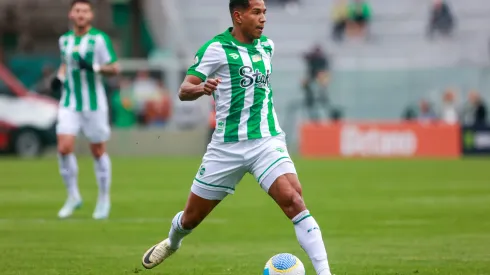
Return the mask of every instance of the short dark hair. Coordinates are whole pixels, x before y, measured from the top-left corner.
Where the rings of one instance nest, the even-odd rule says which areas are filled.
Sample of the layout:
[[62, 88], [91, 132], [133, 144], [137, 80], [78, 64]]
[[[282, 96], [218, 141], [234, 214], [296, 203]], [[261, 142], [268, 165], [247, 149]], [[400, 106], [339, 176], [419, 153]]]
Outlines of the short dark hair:
[[84, 4], [88, 4], [91, 8], [92, 6], [92, 2], [89, 0], [72, 0], [71, 4], [71, 8], [73, 8], [76, 4], [80, 3]]
[[249, 8], [250, 4], [250, 0], [230, 0], [229, 5], [230, 14], [231, 12], [232, 14], [234, 10], [238, 8], [245, 9]]

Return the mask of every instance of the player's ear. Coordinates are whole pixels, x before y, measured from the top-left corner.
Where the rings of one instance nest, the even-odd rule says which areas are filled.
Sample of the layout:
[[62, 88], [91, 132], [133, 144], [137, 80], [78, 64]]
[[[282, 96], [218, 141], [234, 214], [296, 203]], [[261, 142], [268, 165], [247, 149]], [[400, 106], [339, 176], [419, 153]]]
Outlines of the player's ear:
[[233, 17], [236, 23], [241, 24], [242, 22], [241, 13], [239, 11], [235, 10], [233, 13]]

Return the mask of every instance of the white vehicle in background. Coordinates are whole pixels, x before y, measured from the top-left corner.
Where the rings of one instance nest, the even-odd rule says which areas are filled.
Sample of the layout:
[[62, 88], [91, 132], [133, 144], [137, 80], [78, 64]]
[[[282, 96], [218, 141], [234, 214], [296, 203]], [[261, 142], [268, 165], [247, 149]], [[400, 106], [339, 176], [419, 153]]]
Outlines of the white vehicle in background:
[[28, 93], [19, 93], [1, 84], [0, 91], [0, 152], [5, 153], [13, 153], [21, 157], [33, 157], [41, 155], [47, 148], [56, 144], [56, 136], [55, 127], [57, 118], [58, 104], [55, 100], [47, 97]]

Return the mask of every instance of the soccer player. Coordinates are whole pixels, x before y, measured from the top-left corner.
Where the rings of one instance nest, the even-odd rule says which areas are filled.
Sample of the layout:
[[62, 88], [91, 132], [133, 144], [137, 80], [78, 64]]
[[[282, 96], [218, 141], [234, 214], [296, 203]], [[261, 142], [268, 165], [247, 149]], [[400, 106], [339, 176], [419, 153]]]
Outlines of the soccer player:
[[82, 200], [78, 186], [78, 171], [77, 160], [74, 154], [74, 145], [76, 137], [81, 129], [90, 142], [90, 148], [94, 158], [94, 168], [99, 190], [97, 204], [93, 213], [93, 219], [104, 219], [109, 216], [110, 208], [111, 160], [105, 150], [105, 142], [110, 138], [110, 129], [108, 115], [107, 99], [101, 76], [115, 75], [120, 71], [111, 41], [107, 34], [91, 26], [93, 18], [93, 7], [89, 0], [73, 0], [68, 16], [73, 23], [73, 29], [60, 37], [59, 42], [62, 63], [52, 83], [53, 90], [63, 89], [58, 116], [57, 129], [59, 169], [67, 190], [68, 196], [64, 205], [58, 213], [59, 218], [66, 218], [72, 215], [73, 211], [81, 206]]
[[194, 179], [184, 211], [177, 213], [173, 219], [168, 237], [147, 250], [142, 257], [142, 265], [148, 269], [154, 268], [178, 250], [184, 237], [192, 232], [219, 203], [229, 194], [233, 193], [237, 184], [247, 172], [252, 174], [260, 185], [275, 201], [293, 224], [298, 241], [311, 260], [318, 275], [331, 275], [326, 251], [321, 232], [317, 223], [306, 207], [302, 197], [302, 189], [296, 173], [295, 167], [287, 151], [284, 134], [279, 125], [273, 104], [270, 77], [272, 70], [271, 60], [274, 54], [274, 43], [262, 34], [266, 20], [266, 8], [263, 0], [230, 0], [229, 7], [233, 21], [233, 27], [218, 35], [208, 42], [198, 50], [194, 64], [189, 69], [179, 91], [179, 98], [184, 101], [195, 100], [205, 95], [215, 96], [216, 112], [216, 128], [201, 165]]

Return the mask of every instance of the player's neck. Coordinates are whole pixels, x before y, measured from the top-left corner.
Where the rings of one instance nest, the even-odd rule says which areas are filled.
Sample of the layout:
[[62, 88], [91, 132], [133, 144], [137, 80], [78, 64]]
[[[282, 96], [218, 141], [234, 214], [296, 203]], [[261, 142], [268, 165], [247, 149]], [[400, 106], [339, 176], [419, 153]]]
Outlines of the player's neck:
[[76, 36], [82, 36], [89, 32], [89, 30], [90, 30], [92, 26], [90, 25], [83, 27], [76, 27], [75, 25], [74, 30], [74, 32]]
[[243, 34], [240, 30], [235, 27], [234, 26], [231, 32], [231, 35], [238, 41], [245, 44], [253, 44], [254, 40], [254, 39], [249, 38]]

